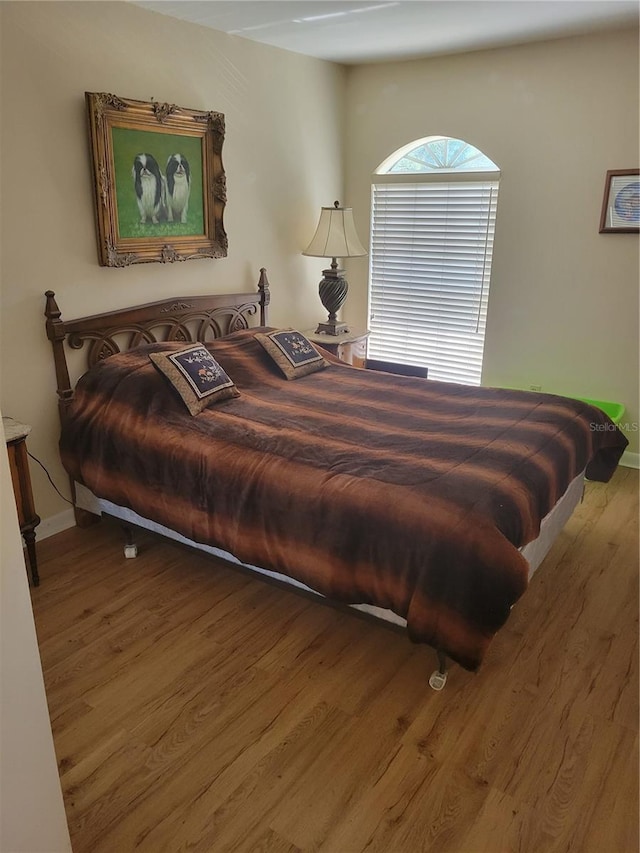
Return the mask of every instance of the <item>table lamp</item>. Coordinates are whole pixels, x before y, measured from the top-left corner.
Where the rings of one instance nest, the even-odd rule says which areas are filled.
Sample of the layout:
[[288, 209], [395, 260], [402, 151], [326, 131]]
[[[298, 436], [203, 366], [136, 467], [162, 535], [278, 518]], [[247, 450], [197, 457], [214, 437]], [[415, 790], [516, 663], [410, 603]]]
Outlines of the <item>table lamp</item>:
[[336, 316], [346, 297], [348, 290], [348, 283], [344, 277], [344, 270], [338, 268], [337, 258], [365, 256], [367, 252], [362, 245], [355, 230], [352, 208], [341, 207], [336, 200], [333, 207], [322, 207], [318, 226], [311, 242], [302, 254], [306, 256], [333, 258], [330, 268], [323, 270], [323, 278], [319, 284], [319, 293], [321, 302], [329, 314], [328, 321], [319, 323], [316, 332], [335, 336], [349, 331], [347, 324], [337, 321]]

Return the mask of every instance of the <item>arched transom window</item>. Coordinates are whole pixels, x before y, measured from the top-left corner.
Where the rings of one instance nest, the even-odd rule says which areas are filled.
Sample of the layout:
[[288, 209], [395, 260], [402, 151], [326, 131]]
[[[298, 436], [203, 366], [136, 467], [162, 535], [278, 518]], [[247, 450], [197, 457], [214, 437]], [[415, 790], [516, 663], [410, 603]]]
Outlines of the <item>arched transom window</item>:
[[398, 150], [379, 167], [378, 173], [399, 173], [460, 171], [473, 172], [495, 172], [500, 171], [495, 163], [474, 146], [462, 140], [448, 137], [432, 136], [412, 143]]
[[372, 186], [369, 321], [370, 328], [369, 351], [370, 357], [428, 367], [429, 378], [480, 385], [500, 170], [482, 151], [461, 139], [433, 136], [414, 141], [396, 151], [377, 169]]

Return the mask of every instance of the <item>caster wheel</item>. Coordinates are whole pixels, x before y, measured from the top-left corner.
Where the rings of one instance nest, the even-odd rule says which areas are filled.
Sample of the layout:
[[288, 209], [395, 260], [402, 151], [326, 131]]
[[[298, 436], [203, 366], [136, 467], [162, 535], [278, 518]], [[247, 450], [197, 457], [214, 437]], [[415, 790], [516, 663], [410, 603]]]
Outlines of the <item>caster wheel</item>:
[[137, 545], [126, 545], [124, 548], [124, 554], [125, 558], [136, 558], [138, 553]]
[[447, 679], [447, 673], [436, 670], [432, 674], [429, 679], [429, 684], [432, 689], [436, 691], [441, 691], [444, 687], [446, 683]]

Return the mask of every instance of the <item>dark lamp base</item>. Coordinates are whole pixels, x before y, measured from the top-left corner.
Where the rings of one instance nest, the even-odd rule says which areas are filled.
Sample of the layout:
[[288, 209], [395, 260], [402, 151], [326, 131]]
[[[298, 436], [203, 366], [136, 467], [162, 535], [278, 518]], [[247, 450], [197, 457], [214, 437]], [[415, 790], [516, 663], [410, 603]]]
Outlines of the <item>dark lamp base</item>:
[[348, 290], [348, 284], [344, 276], [344, 270], [338, 269], [337, 262], [334, 257], [330, 268], [323, 270], [323, 278], [319, 285], [319, 294], [322, 304], [329, 313], [328, 320], [319, 324], [316, 330], [317, 335], [321, 333], [334, 336], [346, 333], [350, 330], [346, 323], [337, 321], [337, 314], [345, 300]]
[[335, 336], [348, 333], [350, 330], [347, 324], [345, 323], [334, 321], [325, 322], [319, 323], [316, 330], [316, 334], [325, 334]]

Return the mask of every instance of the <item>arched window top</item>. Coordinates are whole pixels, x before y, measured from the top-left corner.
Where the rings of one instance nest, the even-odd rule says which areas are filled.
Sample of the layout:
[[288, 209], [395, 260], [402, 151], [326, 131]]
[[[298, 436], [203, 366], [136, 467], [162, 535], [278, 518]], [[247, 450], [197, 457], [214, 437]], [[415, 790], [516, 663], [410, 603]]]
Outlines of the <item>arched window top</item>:
[[377, 171], [378, 174], [404, 173], [485, 172], [499, 172], [499, 167], [478, 149], [463, 140], [440, 136], [433, 136], [412, 142], [396, 151], [381, 164]]

